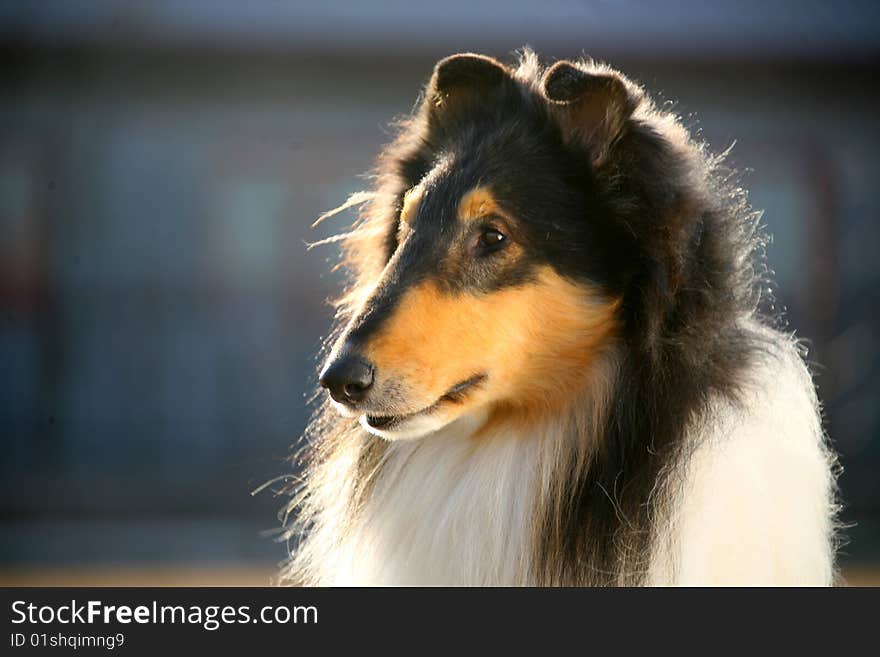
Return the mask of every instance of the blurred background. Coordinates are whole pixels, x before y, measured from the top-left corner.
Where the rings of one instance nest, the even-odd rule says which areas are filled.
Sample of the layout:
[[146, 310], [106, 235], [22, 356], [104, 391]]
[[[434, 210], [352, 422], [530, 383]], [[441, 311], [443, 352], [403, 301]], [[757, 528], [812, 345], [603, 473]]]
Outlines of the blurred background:
[[313, 356], [332, 315], [325, 301], [337, 288], [330, 249], [307, 251], [304, 244], [340, 227], [344, 216], [315, 231], [307, 227], [316, 216], [367, 184], [364, 178], [394, 116], [408, 113], [439, 56], [471, 49], [504, 58], [527, 43], [548, 59], [588, 54], [611, 62], [667, 101], [719, 152], [735, 144], [730, 154], [774, 238], [768, 254], [791, 325], [810, 342], [829, 430], [845, 469], [841, 482], [849, 540], [840, 557], [850, 583], [880, 583], [880, 120], [880, 3], [865, 1], [694, 2], [446, 0], [421, 7], [399, 0], [378, 3], [161, 0], [133, 3], [102, 0], [19, 2], [0, 3], [0, 518], [0, 584], [206, 584], [267, 583], [286, 549], [263, 533], [276, 527], [280, 499], [249, 492], [288, 469], [283, 459], [305, 426], [316, 364]]

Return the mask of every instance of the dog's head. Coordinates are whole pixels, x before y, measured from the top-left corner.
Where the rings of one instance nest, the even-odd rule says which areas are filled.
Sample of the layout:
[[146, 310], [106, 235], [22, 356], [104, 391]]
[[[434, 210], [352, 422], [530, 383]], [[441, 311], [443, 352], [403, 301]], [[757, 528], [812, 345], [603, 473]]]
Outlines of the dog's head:
[[385, 157], [381, 192], [389, 201], [385, 219], [367, 216], [368, 227], [381, 230], [382, 270], [360, 284], [360, 299], [325, 362], [320, 378], [340, 414], [357, 417], [367, 431], [391, 439], [424, 436], [464, 416], [487, 418], [496, 410], [531, 413], [555, 409], [587, 387], [597, 360], [611, 348], [619, 327], [622, 282], [628, 270], [630, 235], [624, 222], [611, 220], [598, 180], [616, 175], [608, 161], [641, 99], [639, 89], [612, 70], [587, 63], [558, 62], [538, 78], [528, 57], [516, 72], [488, 57], [463, 53], [438, 62], [419, 110]]

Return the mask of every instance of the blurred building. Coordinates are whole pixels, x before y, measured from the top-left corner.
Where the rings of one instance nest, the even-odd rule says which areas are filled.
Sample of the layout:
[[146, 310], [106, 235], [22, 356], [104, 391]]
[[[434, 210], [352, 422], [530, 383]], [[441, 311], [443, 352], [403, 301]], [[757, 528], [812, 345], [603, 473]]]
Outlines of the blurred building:
[[880, 262], [880, 122], [877, 115], [880, 42], [880, 5], [872, 2], [662, 2], [447, 2], [416, 8], [410, 3], [170, 1], [130, 3], [90, 0], [81, 2], [0, 3], [0, 382], [0, 571], [51, 565], [269, 563], [283, 559], [285, 548], [259, 533], [277, 526], [278, 499], [248, 492], [288, 469], [283, 461], [307, 420], [318, 346], [332, 314], [325, 302], [339, 283], [327, 265], [333, 250], [305, 250], [305, 243], [326, 235], [346, 219], [312, 232], [311, 220], [369, 182], [359, 178], [388, 137], [387, 122], [410, 110], [437, 57], [470, 49], [509, 58], [511, 51], [528, 43], [549, 59], [587, 54], [608, 60], [668, 101], [719, 152], [735, 144], [730, 154], [774, 238], [768, 254], [777, 279], [776, 296], [798, 334], [809, 341], [829, 427], [846, 471], [841, 480], [850, 538], [845, 564], [880, 561]]

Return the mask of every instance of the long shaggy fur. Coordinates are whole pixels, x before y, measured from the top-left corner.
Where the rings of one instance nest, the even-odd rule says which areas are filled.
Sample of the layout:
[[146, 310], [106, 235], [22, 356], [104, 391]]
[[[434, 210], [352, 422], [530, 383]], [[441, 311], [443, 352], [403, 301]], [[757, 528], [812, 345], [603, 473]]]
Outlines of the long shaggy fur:
[[[353, 419], [342, 418], [324, 401], [309, 427], [296, 463], [303, 476], [290, 490], [287, 531], [293, 550], [281, 580], [296, 584], [628, 585], [639, 584], [828, 584], [834, 576], [834, 459], [826, 444], [813, 385], [795, 339], [773, 328], [760, 310], [768, 286], [757, 214], [721, 160], [692, 139], [676, 117], [658, 108], [628, 80], [636, 104], [621, 133], [588, 184], [601, 207], [619, 229], [608, 242], [625, 247], [627, 257], [619, 262], [620, 331], [591, 368], [590, 383], [563, 415], [485, 430], [476, 441], [473, 434], [484, 418], [468, 416], [424, 439], [389, 443], [364, 431]], [[369, 294], [388, 259], [402, 195], [426, 171], [444, 134], [432, 119], [429, 98], [413, 116], [397, 124], [397, 138], [380, 156], [374, 188], [348, 203], [361, 206], [360, 218], [340, 241], [351, 284], [338, 303], [336, 337]], [[541, 96], [542, 69], [533, 53], [524, 52], [513, 75], [518, 101], [553, 130], [559, 130], [555, 107]]]

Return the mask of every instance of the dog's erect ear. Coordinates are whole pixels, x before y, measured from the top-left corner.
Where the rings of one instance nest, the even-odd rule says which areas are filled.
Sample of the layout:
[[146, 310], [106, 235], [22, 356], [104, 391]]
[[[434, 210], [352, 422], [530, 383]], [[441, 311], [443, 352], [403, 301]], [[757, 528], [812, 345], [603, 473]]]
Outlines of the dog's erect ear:
[[542, 81], [543, 92], [560, 118], [565, 133], [585, 142], [592, 154], [594, 166], [599, 166], [604, 162], [614, 143], [621, 134], [627, 121], [639, 103], [640, 93], [637, 87], [612, 70], [588, 65], [579, 66], [566, 61], [559, 61], [547, 70]]
[[462, 53], [447, 57], [439, 61], [436, 65], [427, 90], [425, 101], [430, 111], [438, 115], [445, 115], [471, 103], [489, 99], [492, 93], [507, 84], [513, 84], [513, 79], [505, 66], [491, 57], [470, 53]]

